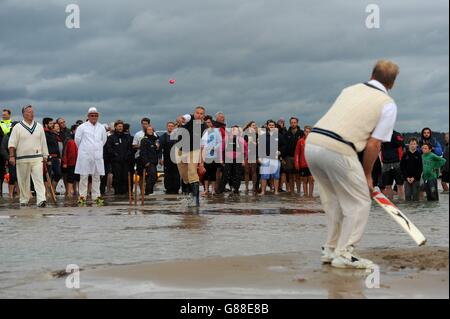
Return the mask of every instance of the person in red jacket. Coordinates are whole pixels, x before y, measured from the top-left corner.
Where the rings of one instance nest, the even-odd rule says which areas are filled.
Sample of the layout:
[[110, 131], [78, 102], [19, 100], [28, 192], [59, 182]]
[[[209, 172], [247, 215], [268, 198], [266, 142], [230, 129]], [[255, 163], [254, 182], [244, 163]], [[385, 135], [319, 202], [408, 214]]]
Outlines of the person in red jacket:
[[[78, 148], [73, 138], [72, 138], [67, 141], [63, 154], [62, 164], [67, 173], [67, 192], [66, 192], [68, 196], [74, 196], [78, 193], [77, 189], [78, 187], [78, 183], [80, 180], [80, 176], [77, 174], [75, 174], [75, 168], [77, 160], [78, 152]], [[71, 128], [72, 136], [74, 136], [77, 128], [74, 124]]]
[[304, 126], [304, 136], [298, 140], [295, 151], [294, 162], [295, 160], [295, 169], [300, 172], [300, 178], [302, 185], [303, 183], [303, 188], [304, 196], [312, 198], [314, 189], [314, 179], [308, 167], [308, 163], [306, 161], [304, 154], [306, 139], [311, 130], [311, 126]]

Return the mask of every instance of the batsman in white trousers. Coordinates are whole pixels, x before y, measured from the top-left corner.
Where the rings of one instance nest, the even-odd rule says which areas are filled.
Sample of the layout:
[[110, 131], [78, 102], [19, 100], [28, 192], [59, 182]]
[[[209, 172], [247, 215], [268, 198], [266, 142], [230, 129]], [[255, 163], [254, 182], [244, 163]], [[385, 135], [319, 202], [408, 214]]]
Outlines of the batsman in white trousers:
[[367, 185], [367, 181], [361, 164], [358, 159], [357, 155], [351, 156], [343, 155], [320, 146], [312, 144], [307, 144], [305, 151], [305, 156], [308, 162], [310, 170], [318, 184], [321, 201], [327, 217], [328, 227], [328, 233], [326, 242], [324, 247], [334, 249], [335, 255], [339, 256], [347, 251], [360, 242], [368, 220], [371, 204], [371, 199]]

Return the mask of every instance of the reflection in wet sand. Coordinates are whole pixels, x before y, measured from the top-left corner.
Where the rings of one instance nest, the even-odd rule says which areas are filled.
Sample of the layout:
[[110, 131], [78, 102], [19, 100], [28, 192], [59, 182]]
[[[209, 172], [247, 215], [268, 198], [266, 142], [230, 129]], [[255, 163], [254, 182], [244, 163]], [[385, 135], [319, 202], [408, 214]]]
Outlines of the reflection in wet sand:
[[322, 272], [323, 276], [322, 283], [323, 288], [327, 290], [329, 299], [365, 299], [364, 291], [365, 287], [365, 280], [369, 274], [366, 270], [351, 269], [353, 270], [335, 268], [325, 264], [322, 268]]

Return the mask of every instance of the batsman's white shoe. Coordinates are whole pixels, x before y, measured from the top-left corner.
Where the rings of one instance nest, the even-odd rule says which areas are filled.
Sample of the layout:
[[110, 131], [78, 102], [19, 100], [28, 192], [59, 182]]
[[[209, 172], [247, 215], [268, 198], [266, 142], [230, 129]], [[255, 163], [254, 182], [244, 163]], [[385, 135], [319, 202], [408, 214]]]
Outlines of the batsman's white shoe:
[[327, 247], [323, 247], [322, 245], [321, 250], [322, 254], [321, 258], [321, 262], [324, 264], [330, 264], [334, 258], [335, 257], [334, 250], [333, 248]]
[[361, 261], [365, 263], [370, 263], [374, 264], [373, 263], [371, 260], [363, 258], [356, 253], [355, 252], [355, 248], [352, 244], [351, 246], [348, 246], [346, 250], [355, 257], [359, 259]]
[[336, 268], [347, 268], [366, 269], [370, 268], [374, 266], [373, 262], [367, 259], [357, 257], [353, 254], [347, 251], [337, 256], [332, 260], [331, 265]]

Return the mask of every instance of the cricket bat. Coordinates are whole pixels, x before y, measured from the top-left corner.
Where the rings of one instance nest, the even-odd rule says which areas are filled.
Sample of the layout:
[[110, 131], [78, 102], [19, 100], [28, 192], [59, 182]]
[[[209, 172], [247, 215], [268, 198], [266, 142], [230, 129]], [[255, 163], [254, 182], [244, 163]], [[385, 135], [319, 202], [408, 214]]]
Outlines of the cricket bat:
[[411, 237], [416, 243], [419, 246], [425, 245], [427, 240], [420, 230], [401, 212], [399, 208], [394, 205], [380, 190], [377, 186], [372, 194], [373, 199], [398, 223]]

